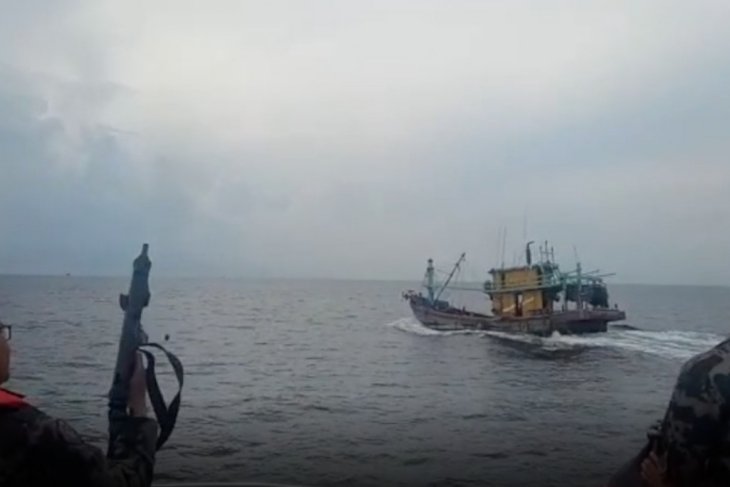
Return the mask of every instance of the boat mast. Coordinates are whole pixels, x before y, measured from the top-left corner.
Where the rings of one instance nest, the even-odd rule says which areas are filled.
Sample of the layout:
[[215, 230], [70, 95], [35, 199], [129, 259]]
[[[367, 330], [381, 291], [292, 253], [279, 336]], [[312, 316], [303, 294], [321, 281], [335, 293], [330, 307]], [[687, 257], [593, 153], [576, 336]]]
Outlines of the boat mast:
[[504, 256], [506, 249], [506, 245], [507, 229], [505, 226], [504, 232], [502, 236], [502, 241], [501, 262], [501, 266], [503, 270], [505, 266], [504, 260]]
[[581, 265], [579, 261], [577, 264], [577, 305], [579, 310], [583, 310], [582, 291], [582, 282]]
[[433, 304], [434, 300], [434, 274], [433, 259], [429, 258], [427, 262], [428, 263], [426, 273], [426, 280], [427, 282], [426, 287], [428, 292], [429, 298], [430, 303]]
[[446, 281], [444, 283], [436, 296], [437, 301], [445, 289], [448, 285], [454, 274], [459, 267], [461, 263], [464, 259], [465, 257], [465, 253], [462, 253], [459, 259], [454, 266]]
[[577, 289], [576, 304], [578, 311], [582, 310], [583, 306], [582, 297], [582, 270], [576, 246], [574, 244], [573, 246], [576, 263], [577, 285]]

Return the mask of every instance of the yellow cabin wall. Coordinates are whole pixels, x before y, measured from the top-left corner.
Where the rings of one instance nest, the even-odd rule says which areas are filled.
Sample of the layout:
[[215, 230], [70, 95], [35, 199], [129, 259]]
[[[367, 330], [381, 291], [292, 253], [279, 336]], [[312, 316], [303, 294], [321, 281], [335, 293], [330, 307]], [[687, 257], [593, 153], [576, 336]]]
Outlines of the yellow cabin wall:
[[533, 314], [538, 311], [541, 311], [543, 307], [543, 298], [542, 300], [543, 293], [540, 291], [530, 291], [524, 293], [523, 302], [523, 314]]
[[495, 295], [495, 309], [497, 314], [514, 315], [515, 313], [514, 300], [511, 295]]
[[[502, 282], [502, 272], [495, 273], [493, 284], [496, 289], [505, 288], [539, 286], [539, 274], [535, 269], [529, 268], [521, 268], [504, 271], [504, 285]], [[541, 290], [533, 290], [522, 292], [522, 316], [527, 316], [535, 314], [542, 311], [545, 305], [543, 298], [543, 294]], [[493, 306], [495, 313], [507, 316], [515, 316], [517, 311], [515, 295], [511, 294], [500, 294], [494, 295]]]
[[536, 270], [528, 268], [523, 269], [518, 269], [507, 271], [505, 273], [505, 287], [515, 287], [532, 286], [537, 285], [538, 279], [538, 275]]

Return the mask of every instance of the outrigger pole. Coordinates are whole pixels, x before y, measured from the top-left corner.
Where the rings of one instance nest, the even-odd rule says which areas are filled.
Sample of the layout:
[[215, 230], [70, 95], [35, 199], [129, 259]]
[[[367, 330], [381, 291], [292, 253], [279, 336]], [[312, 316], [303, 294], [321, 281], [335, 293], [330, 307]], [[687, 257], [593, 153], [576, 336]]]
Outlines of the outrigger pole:
[[459, 259], [454, 266], [446, 281], [444, 283], [437, 294], [435, 298], [436, 302], [438, 300], [445, 289], [448, 285], [454, 274], [459, 267], [461, 263], [465, 258], [465, 253], [462, 253]]

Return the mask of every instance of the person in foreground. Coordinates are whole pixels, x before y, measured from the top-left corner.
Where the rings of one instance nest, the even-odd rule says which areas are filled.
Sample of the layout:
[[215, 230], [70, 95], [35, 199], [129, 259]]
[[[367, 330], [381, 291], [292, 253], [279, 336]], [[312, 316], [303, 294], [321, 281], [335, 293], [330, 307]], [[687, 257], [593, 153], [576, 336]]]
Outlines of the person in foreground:
[[730, 485], [730, 338], [707, 351], [695, 356], [684, 364], [680, 372], [667, 410], [655, 433], [649, 437], [654, 439], [640, 457], [613, 478], [608, 485], [618, 487], [633, 485], [638, 474], [643, 485], [651, 487], [680, 487], [691, 486], [704, 487]]
[[[26, 487], [66, 485], [85, 487], [147, 487], [152, 483], [156, 450], [157, 422], [147, 417], [145, 373], [141, 358], [138, 354], [136, 368], [130, 384], [129, 415], [115, 424], [110, 424], [110, 433], [114, 439], [106, 456], [97, 448], [84, 442], [76, 431], [61, 420], [50, 417], [25, 401], [23, 396], [0, 387], [0, 487]], [[0, 323], [0, 386], [10, 377], [10, 326]]]

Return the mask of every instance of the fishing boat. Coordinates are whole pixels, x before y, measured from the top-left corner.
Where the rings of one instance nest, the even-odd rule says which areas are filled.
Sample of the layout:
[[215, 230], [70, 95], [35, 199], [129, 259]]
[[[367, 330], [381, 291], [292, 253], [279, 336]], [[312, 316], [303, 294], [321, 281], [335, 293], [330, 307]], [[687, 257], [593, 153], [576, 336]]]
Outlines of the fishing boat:
[[554, 250], [540, 246], [540, 260], [533, 264], [530, 245], [534, 242], [527, 242], [525, 250], [525, 264], [519, 266], [494, 268], [488, 271], [491, 278], [485, 281], [479, 292], [486, 294], [491, 303], [491, 314], [476, 312], [454, 306], [441, 298], [466, 256], [463, 252], [443, 284], [437, 287], [435, 281], [435, 271], [432, 258], [428, 260], [423, 286], [427, 295], [411, 289], [403, 293], [403, 298], [408, 301], [417, 320], [428, 328], [441, 331], [462, 330], [487, 330], [548, 336], [556, 332], [563, 334], [582, 334], [607, 332], [609, 322], [626, 320], [626, 313], [615, 305], [610, 307], [607, 287], [603, 278], [614, 274], [598, 274], [599, 271], [583, 272], [579, 261], [574, 270], [563, 272], [554, 261]]

